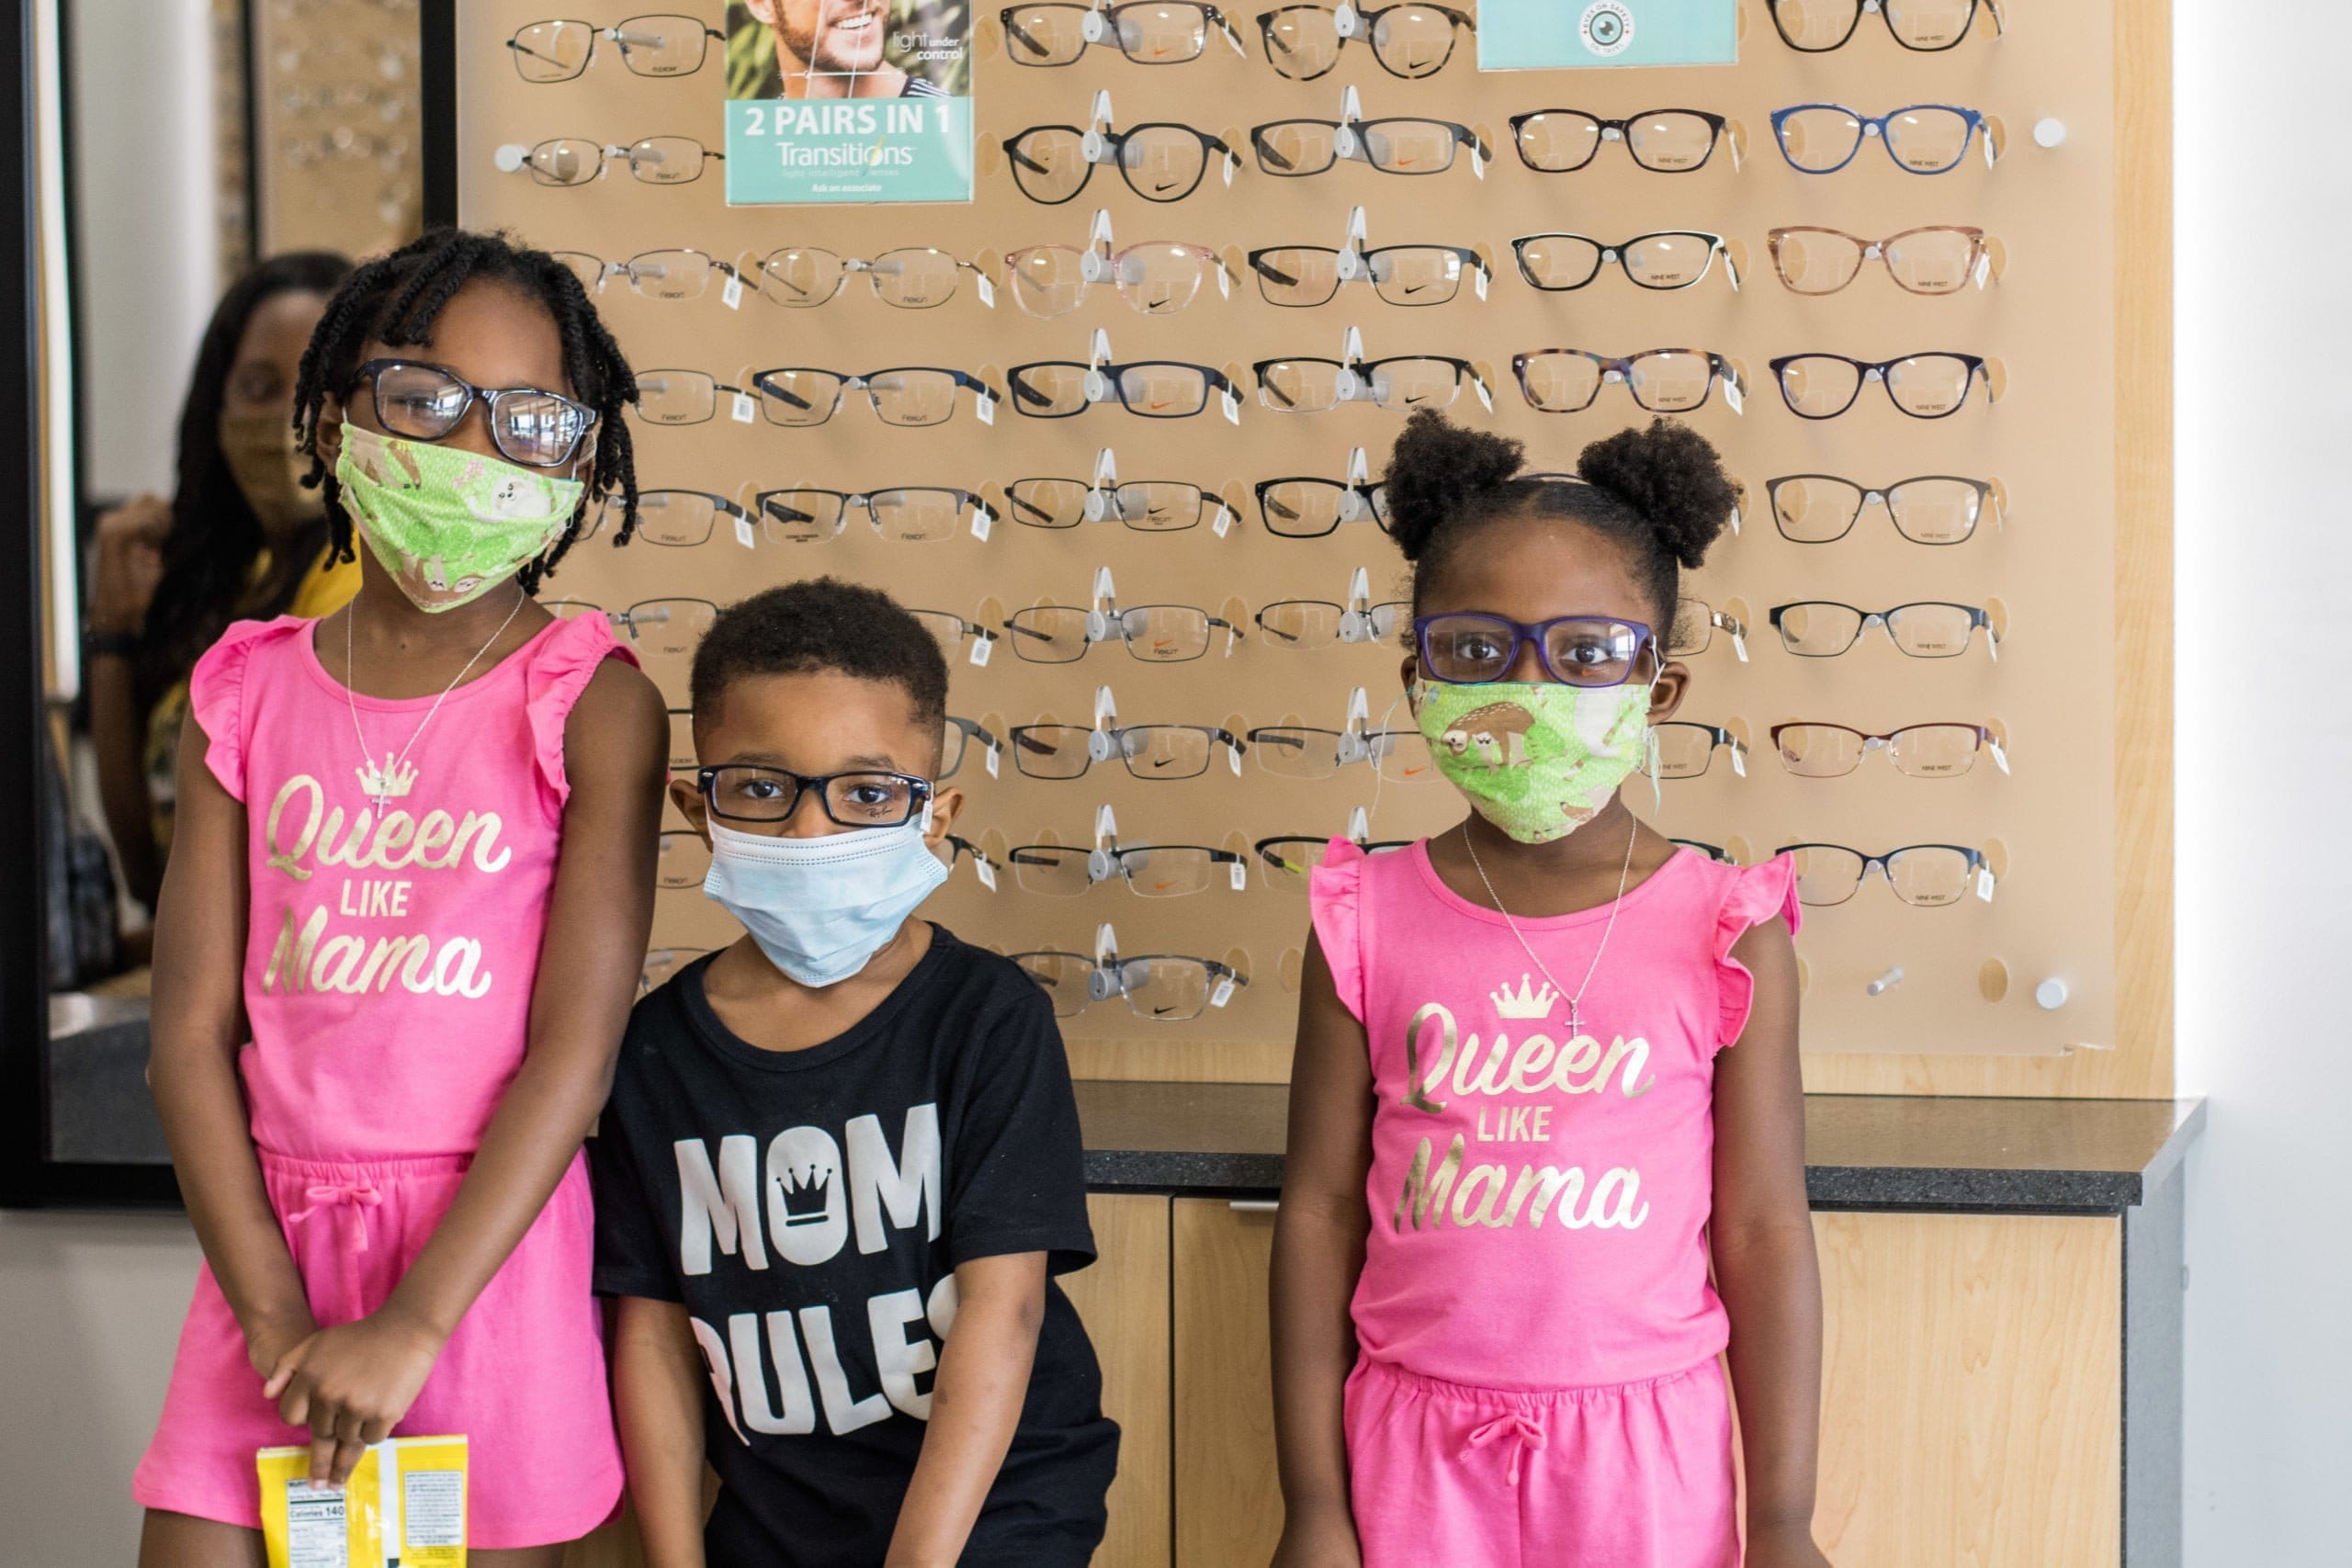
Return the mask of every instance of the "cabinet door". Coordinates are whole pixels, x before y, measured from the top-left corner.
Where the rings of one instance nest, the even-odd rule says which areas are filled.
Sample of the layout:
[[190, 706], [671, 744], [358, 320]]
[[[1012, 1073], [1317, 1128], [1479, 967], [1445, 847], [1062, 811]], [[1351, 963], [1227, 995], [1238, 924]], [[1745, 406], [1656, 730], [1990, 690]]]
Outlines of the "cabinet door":
[[2045, 1564], [2052, 1568], [2115, 1568], [2120, 1554], [2120, 1224], [2112, 1218], [1861, 1213], [1815, 1215], [1825, 1296], [1824, 1425], [1815, 1534], [1833, 1562], [1842, 1564]]
[[1102, 1368], [1104, 1410], [1121, 1427], [1120, 1465], [1108, 1499], [1109, 1525], [1093, 1568], [1170, 1568], [1170, 1201], [1162, 1196], [1091, 1195], [1087, 1204], [1098, 1250], [1097, 1263], [1059, 1281], [1084, 1323]]
[[1175, 1482], [1177, 1568], [1240, 1568], [1268, 1561], [1283, 1518], [1274, 1455], [1268, 1315], [1268, 1277], [1273, 1225], [1271, 1205], [1239, 1211], [1225, 1201], [1183, 1199], [1174, 1202]]

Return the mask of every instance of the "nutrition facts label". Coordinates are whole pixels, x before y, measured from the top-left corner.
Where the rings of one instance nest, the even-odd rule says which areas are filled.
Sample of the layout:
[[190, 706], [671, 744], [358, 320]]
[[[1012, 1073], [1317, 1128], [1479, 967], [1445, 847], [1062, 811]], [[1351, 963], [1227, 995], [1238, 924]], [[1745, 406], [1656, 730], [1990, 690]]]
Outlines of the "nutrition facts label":
[[349, 1560], [345, 1495], [342, 1492], [315, 1488], [303, 1479], [287, 1484], [288, 1521], [288, 1568], [347, 1568]]

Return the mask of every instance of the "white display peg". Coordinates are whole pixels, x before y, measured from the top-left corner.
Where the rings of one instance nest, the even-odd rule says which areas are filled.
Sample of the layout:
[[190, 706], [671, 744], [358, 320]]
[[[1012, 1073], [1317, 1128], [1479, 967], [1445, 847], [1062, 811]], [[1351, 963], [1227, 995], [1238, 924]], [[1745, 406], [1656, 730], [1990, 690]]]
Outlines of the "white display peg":
[[2057, 148], [2066, 141], [2069, 132], [2065, 122], [2054, 117], [2043, 117], [2035, 122], [2031, 134], [2036, 144], [2046, 150]]
[[1879, 976], [1866, 984], [1865, 991], [1868, 996], [1874, 998], [1883, 995], [1901, 984], [1905, 976], [1902, 966], [1891, 966]]
[[519, 173], [528, 162], [530, 149], [523, 143], [507, 143], [498, 146], [493, 154], [493, 165], [500, 173]]
[[2065, 981], [2056, 976], [2050, 976], [2038, 983], [2034, 991], [2034, 1000], [2039, 1008], [2046, 1011], [2053, 1011], [2063, 1007], [2069, 999], [2070, 990]]

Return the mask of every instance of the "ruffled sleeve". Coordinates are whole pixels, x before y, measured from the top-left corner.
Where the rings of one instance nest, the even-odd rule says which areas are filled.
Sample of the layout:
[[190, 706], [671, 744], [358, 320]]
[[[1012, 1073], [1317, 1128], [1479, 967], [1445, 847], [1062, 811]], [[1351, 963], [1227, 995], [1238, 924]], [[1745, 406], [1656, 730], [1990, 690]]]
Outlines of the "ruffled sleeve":
[[569, 785], [564, 759], [565, 735], [569, 714], [605, 658], [617, 656], [636, 665], [637, 656], [614, 637], [610, 626], [602, 615], [588, 615], [560, 622], [533, 651], [526, 675], [526, 705], [539, 776], [558, 808], [569, 799]]
[[207, 738], [206, 765], [230, 795], [242, 803], [245, 798], [245, 754], [250, 734], [247, 719], [246, 685], [249, 663], [257, 649], [283, 642], [289, 635], [307, 632], [313, 623], [300, 617], [286, 616], [266, 622], [243, 621], [232, 624], [194, 665], [188, 681], [189, 712]]
[[1779, 915], [1793, 936], [1802, 921], [1794, 857], [1784, 854], [1762, 864], [1732, 870], [1718, 917], [1714, 936], [1720, 1012], [1718, 1044], [1730, 1045], [1741, 1037], [1752, 1008], [1755, 980], [1747, 967], [1731, 955], [1732, 948], [1748, 930]]
[[1364, 971], [1362, 945], [1361, 894], [1367, 852], [1349, 840], [1335, 838], [1329, 842], [1323, 863], [1309, 873], [1309, 903], [1313, 927], [1334, 979], [1338, 995], [1350, 1012], [1361, 1021], [1365, 1018]]

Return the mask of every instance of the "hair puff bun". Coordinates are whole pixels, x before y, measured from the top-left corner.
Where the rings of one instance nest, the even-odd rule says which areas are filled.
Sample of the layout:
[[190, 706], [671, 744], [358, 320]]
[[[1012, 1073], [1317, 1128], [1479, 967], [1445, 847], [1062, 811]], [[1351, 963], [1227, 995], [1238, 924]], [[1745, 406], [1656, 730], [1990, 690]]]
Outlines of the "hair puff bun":
[[1431, 409], [1412, 412], [1393, 446], [1385, 476], [1389, 532], [1408, 561], [1419, 561], [1439, 528], [1476, 499], [1513, 479], [1522, 465], [1524, 449], [1517, 440], [1451, 423]]
[[1727, 522], [1737, 497], [1713, 446], [1690, 427], [1657, 417], [1645, 428], [1628, 428], [1585, 446], [1577, 460], [1577, 477], [1619, 500], [1646, 522], [1670, 554], [1685, 569], [1696, 569]]

